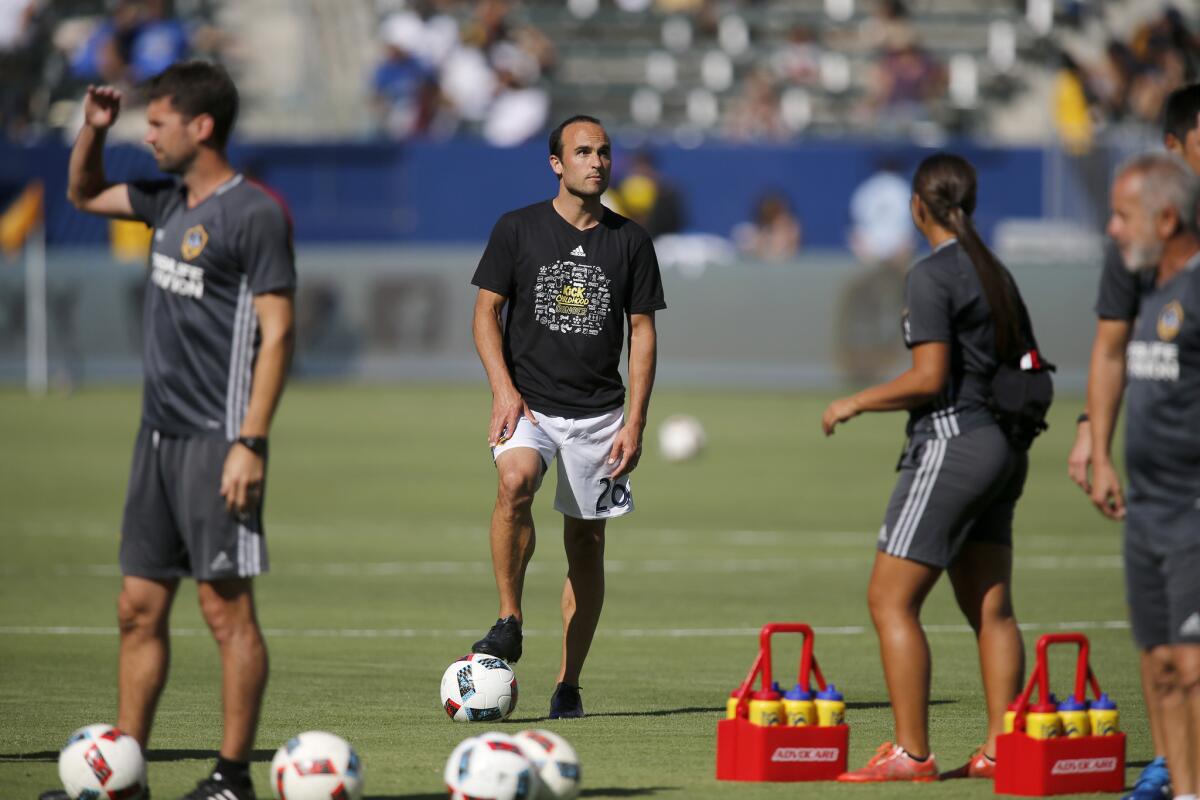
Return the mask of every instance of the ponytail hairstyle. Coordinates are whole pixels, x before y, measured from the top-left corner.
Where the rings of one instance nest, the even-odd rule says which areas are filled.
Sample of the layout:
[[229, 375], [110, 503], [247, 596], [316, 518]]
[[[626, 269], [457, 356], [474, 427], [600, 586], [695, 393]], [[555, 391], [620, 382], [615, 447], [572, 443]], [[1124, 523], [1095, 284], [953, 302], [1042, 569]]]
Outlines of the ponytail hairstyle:
[[936, 223], [954, 233], [973, 265], [991, 310], [997, 354], [1002, 362], [1009, 362], [1020, 357], [1025, 349], [1014, 287], [1005, 268], [983, 242], [974, 226], [971, 216], [976, 206], [977, 179], [974, 167], [963, 157], [943, 152], [926, 158], [918, 167], [913, 179], [913, 192], [922, 202]]

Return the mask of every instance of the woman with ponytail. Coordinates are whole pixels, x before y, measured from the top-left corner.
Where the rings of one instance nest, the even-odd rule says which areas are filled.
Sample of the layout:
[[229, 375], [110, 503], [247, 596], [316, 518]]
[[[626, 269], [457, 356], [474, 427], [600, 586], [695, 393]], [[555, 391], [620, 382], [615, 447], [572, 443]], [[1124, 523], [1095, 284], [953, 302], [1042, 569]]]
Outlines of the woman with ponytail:
[[1002, 731], [1005, 708], [1018, 694], [1024, 671], [1023, 643], [1012, 608], [1012, 514], [1025, 482], [1027, 453], [1007, 440], [990, 409], [991, 381], [1000, 365], [1020, 358], [1026, 347], [1020, 298], [1010, 275], [983, 243], [971, 221], [976, 199], [976, 175], [969, 161], [941, 152], [922, 161], [913, 179], [912, 218], [934, 252], [914, 266], [907, 277], [903, 330], [913, 366], [895, 379], [832, 402], [822, 417], [825, 434], [863, 412], [908, 410], [908, 441], [899, 466], [900, 477], [889, 502], [868, 589], [868, 604], [879, 639], [884, 672], [895, 722], [895, 743], [886, 743], [864, 768], [839, 776], [843, 782], [936, 781], [940, 775], [929, 742], [930, 651], [919, 618], [923, 602], [942, 573], [948, 571], [958, 604], [976, 634], [988, 714], [986, 740], [963, 767], [939, 777], [990, 777], [994, 772], [995, 739]]

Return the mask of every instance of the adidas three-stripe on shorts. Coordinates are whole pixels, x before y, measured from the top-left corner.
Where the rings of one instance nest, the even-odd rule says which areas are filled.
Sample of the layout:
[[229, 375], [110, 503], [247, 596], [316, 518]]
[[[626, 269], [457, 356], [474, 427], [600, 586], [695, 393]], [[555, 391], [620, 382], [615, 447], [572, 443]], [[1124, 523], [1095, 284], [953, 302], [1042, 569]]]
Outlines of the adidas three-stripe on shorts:
[[890, 499], [878, 542], [878, 551], [943, 569], [950, 566], [966, 541], [987, 542], [1011, 546], [1014, 507], [1023, 490], [1027, 469], [1027, 453], [1012, 447], [996, 425], [984, 425], [958, 435], [913, 440], [903, 454], [899, 468], [900, 476]]
[[255, 509], [244, 515], [229, 511], [220, 492], [222, 470], [231, 445], [222, 435], [169, 436], [142, 425], [136, 439], [123, 519], [119, 561], [124, 575], [158, 579], [170, 579], [190, 576], [202, 581], [254, 576], [266, 572], [268, 565], [262, 525], [262, 494]]
[[1130, 497], [1126, 507], [1124, 550], [1126, 586], [1134, 638], [1140, 647], [1148, 648], [1169, 644], [1200, 644], [1200, 510], [1194, 497], [1181, 498], [1175, 502], [1140, 501], [1135, 495]]

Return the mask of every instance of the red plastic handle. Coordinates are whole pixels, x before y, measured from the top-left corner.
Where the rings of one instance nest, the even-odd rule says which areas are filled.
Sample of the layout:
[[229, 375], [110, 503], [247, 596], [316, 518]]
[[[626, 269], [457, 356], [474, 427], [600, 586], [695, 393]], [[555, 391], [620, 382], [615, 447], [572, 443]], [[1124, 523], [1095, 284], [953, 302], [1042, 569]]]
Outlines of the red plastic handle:
[[1050, 694], [1049, 686], [1050, 680], [1047, 655], [1048, 648], [1053, 644], [1078, 644], [1078, 653], [1073, 697], [1078, 703], [1083, 703], [1086, 697], [1086, 690], [1089, 684], [1096, 699], [1101, 695], [1101, 688], [1089, 664], [1090, 642], [1084, 634], [1074, 632], [1045, 634], [1039, 638], [1036, 647], [1036, 665], [1025, 688], [1016, 700], [1017, 717], [1014, 723], [1014, 730], [1024, 731], [1026, 726], [1023, 714], [1027, 709], [1035, 686], [1037, 687], [1039, 703], [1048, 703]]
[[811, 626], [803, 623], [767, 623], [760, 631], [760, 645], [759, 652], [745, 680], [737, 692], [739, 703], [744, 703], [747, 699], [756, 676], [761, 676], [760, 686], [762, 690], [769, 690], [773, 684], [773, 676], [771, 650], [771, 637], [778, 633], [798, 633], [804, 636], [798, 674], [798, 683], [806, 689], [810, 689], [811, 677], [815, 677], [819, 689], [826, 689], [826, 683], [813, 653], [813, 644], [814, 634]]

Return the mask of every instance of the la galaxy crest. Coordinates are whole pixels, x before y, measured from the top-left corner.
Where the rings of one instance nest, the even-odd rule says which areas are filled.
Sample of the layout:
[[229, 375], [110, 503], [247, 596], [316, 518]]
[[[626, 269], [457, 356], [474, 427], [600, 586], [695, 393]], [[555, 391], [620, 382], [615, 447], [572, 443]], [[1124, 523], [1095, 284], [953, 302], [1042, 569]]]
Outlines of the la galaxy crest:
[[186, 261], [191, 261], [198, 257], [204, 249], [208, 241], [208, 234], [203, 225], [198, 224], [188, 229], [184, 234], [181, 246], [181, 252], [182, 258]]
[[1181, 304], [1177, 301], [1171, 301], [1164, 306], [1160, 312], [1157, 322], [1157, 332], [1159, 339], [1165, 342], [1171, 342], [1179, 333], [1184, 319], [1184, 314]]

